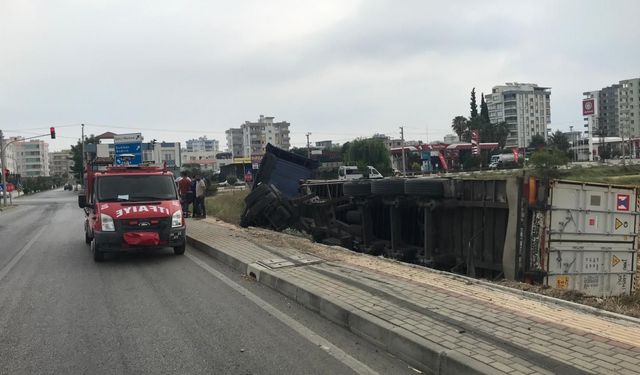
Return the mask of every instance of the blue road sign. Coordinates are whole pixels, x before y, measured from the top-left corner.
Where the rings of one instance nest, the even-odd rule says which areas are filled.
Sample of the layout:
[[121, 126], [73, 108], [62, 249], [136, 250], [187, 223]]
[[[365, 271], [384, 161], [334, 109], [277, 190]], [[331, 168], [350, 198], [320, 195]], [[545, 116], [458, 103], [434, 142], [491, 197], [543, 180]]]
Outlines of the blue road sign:
[[142, 163], [142, 151], [141, 142], [135, 143], [117, 143], [114, 145], [115, 157], [115, 161], [116, 165], [123, 165], [124, 161], [122, 160], [121, 155], [126, 154], [130, 154], [135, 155], [133, 159], [129, 161], [129, 165], [138, 165]]

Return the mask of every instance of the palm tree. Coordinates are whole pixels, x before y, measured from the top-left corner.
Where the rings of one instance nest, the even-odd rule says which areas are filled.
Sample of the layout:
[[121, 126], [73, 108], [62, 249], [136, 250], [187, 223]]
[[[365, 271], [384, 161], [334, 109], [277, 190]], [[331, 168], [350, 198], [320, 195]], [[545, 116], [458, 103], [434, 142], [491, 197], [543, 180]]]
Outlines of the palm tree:
[[462, 140], [462, 136], [468, 129], [468, 119], [463, 116], [456, 116], [452, 121], [452, 127], [453, 131], [457, 134], [460, 140]]

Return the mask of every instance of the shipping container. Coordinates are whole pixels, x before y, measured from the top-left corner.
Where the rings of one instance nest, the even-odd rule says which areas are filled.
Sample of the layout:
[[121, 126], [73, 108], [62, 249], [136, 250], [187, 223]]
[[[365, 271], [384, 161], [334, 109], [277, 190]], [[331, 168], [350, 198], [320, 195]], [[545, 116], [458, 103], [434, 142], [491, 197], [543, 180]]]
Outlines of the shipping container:
[[545, 237], [539, 244], [540, 254], [532, 257], [532, 261], [537, 258], [546, 272], [546, 285], [556, 288], [574, 290], [590, 295], [599, 296], [629, 295], [634, 289], [633, 282], [636, 270], [637, 242], [637, 191], [634, 187], [583, 183], [564, 181], [552, 181], [549, 186], [548, 203], [543, 217], [537, 212], [532, 227], [532, 233], [539, 232]]

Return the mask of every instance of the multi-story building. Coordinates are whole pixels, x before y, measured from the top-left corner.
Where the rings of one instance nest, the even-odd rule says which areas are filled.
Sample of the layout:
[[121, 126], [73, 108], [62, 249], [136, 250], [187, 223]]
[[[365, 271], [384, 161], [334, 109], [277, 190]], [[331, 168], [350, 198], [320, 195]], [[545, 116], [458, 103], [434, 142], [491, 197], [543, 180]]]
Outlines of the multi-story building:
[[625, 138], [632, 137], [636, 137], [640, 136], [640, 78], [637, 78], [620, 81], [618, 92], [618, 114], [620, 131], [619, 135]]
[[225, 131], [227, 143], [227, 151], [231, 153], [233, 157], [242, 157], [244, 152], [243, 141], [243, 133], [242, 129], [238, 128], [231, 128]]
[[378, 139], [382, 141], [387, 149], [402, 147], [403, 141], [402, 143], [402, 139], [392, 139], [391, 137], [387, 136], [384, 134], [376, 133], [370, 138], [374, 139]]
[[330, 149], [332, 146], [332, 141], [330, 140], [326, 140], [324, 141], [319, 141], [315, 142], [315, 147], [321, 149]]
[[[239, 157], [250, 157], [253, 155], [263, 155], [267, 144], [270, 143], [279, 148], [287, 150], [290, 148], [289, 123], [284, 121], [280, 122], [274, 122], [274, 117], [266, 117], [261, 114], [257, 122], [253, 122], [247, 121], [238, 128], [232, 128], [226, 131], [228, 149], [232, 153], [234, 158]], [[241, 134], [240, 140], [236, 137]]]
[[594, 99], [595, 109], [594, 115], [585, 118], [588, 124], [584, 126], [591, 128], [592, 136], [607, 137], [622, 137], [624, 138], [640, 136], [640, 78], [634, 78], [620, 81], [616, 84], [597, 90], [583, 93], [585, 99]]
[[186, 150], [189, 152], [208, 152], [215, 153], [219, 152], [219, 141], [214, 139], [208, 139], [205, 135], [196, 139], [186, 140]]
[[49, 153], [49, 171], [51, 176], [59, 176], [67, 178], [67, 177], [71, 176], [71, 169], [74, 164], [73, 159], [72, 150], [68, 149], [57, 152], [53, 152]]
[[534, 135], [542, 135], [546, 140], [547, 136], [547, 127], [550, 122], [550, 87], [540, 87], [536, 84], [515, 82], [492, 87], [492, 93], [485, 96], [489, 112], [490, 121], [494, 124], [505, 121], [509, 131], [506, 142], [505, 147], [527, 147]]
[[31, 140], [29, 141], [21, 141], [14, 143], [14, 153], [16, 161], [16, 172], [24, 177], [50, 176], [49, 165], [49, 161], [48, 144], [41, 140]]
[[0, 159], [0, 171], [7, 169], [12, 173], [16, 173], [17, 168], [16, 151], [16, 142], [23, 138], [15, 137], [9, 138], [4, 138], [2, 147], [5, 148], [5, 157], [6, 165], [3, 167], [2, 162]]
[[604, 136], [617, 136], [620, 134], [619, 119], [619, 110], [618, 106], [619, 100], [619, 90], [621, 85], [616, 84], [597, 91], [597, 102], [598, 124], [598, 128], [603, 132]]
[[459, 138], [457, 135], [453, 134], [448, 134], [444, 136], [444, 143], [449, 144], [451, 144], [459, 142]]

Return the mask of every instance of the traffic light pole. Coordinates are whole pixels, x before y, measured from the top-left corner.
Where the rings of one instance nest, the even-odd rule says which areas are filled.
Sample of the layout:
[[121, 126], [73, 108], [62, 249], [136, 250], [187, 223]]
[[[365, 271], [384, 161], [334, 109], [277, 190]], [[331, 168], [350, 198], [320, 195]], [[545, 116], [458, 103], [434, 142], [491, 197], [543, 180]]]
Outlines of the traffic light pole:
[[1, 169], [3, 192], [3, 205], [5, 206], [7, 205], [6, 192], [7, 188], [5, 187], [7, 186], [5, 172], [6, 169], [5, 150], [4, 139], [2, 130], [0, 130], [0, 164], [2, 165]]

